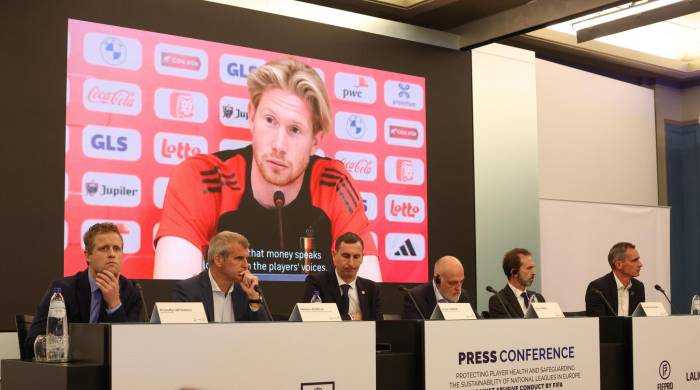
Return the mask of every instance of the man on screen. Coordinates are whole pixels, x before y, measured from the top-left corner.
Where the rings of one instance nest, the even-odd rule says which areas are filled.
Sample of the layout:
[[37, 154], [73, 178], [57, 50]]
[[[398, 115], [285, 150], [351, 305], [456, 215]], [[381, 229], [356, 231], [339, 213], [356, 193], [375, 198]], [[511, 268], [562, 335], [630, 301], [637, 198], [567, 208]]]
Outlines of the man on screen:
[[527, 249], [521, 248], [515, 248], [505, 253], [502, 265], [504, 273], [508, 277], [508, 282], [506, 286], [498, 292], [498, 298], [495, 294], [489, 298], [489, 314], [491, 318], [523, 318], [529, 306], [530, 302], [544, 302], [545, 300], [543, 296], [537, 292], [526, 290], [533, 284], [536, 274], [536, 270], [532, 255]]
[[345, 320], [383, 320], [381, 299], [379, 286], [373, 281], [357, 276], [358, 271], [363, 261], [363, 250], [364, 244], [361, 237], [353, 233], [348, 232], [340, 235], [336, 241], [333, 253], [333, 264], [335, 269], [308, 275], [306, 279], [306, 287], [303, 302], [309, 302], [315, 291], [319, 292], [321, 298], [324, 303], [336, 303], [341, 317]]
[[90, 227], [83, 237], [85, 248], [84, 253], [88, 268], [74, 275], [53, 281], [39, 304], [24, 345], [25, 354], [29, 357], [34, 356], [33, 344], [37, 336], [46, 332], [48, 308], [55, 287], [60, 289], [64, 299], [69, 323], [128, 322], [140, 322], [143, 311], [142, 303], [138, 290], [130, 280], [120, 274], [123, 254], [123, 239], [116, 225], [109, 223], [99, 223]]
[[[421, 312], [426, 319], [430, 317], [437, 303], [470, 303], [474, 310], [474, 302], [462, 287], [465, 279], [463, 266], [458, 258], [451, 256], [443, 256], [435, 263], [433, 280], [429, 282], [415, 287], [409, 291], [415, 300]], [[407, 294], [404, 299], [402, 319], [420, 319], [421, 317]]]
[[[586, 312], [587, 316], [627, 316], [631, 315], [639, 303], [645, 301], [645, 291], [643, 283], [637, 280], [643, 265], [635, 245], [627, 242], [618, 242], [610, 250], [608, 256], [608, 262], [613, 271], [589, 283], [585, 294]], [[611, 307], [607, 305], [601, 294], [603, 295]]]
[[302, 280], [307, 272], [329, 270], [332, 242], [344, 231], [356, 231], [367, 244], [361, 274], [378, 281], [382, 279], [376, 252], [361, 198], [343, 164], [339, 161], [314, 155], [331, 124], [331, 111], [325, 86], [313, 68], [295, 59], [283, 59], [270, 62], [254, 70], [248, 77], [249, 106], [248, 117], [253, 144], [242, 149], [221, 151], [210, 155], [200, 155], [184, 161], [172, 173], [166, 194], [160, 226], [157, 233], [154, 278], [184, 278], [200, 272], [202, 268], [202, 255], [206, 250], [208, 239], [218, 231], [228, 230], [240, 232], [251, 240], [251, 271], [282, 280]]
[[240, 234], [228, 231], [218, 232], [209, 244], [207, 255], [208, 268], [197, 275], [188, 279], [177, 282], [174, 289], [174, 301], [181, 302], [202, 302], [209, 322], [260, 321], [269, 320], [261, 308], [261, 296], [255, 289], [259, 282], [257, 277], [248, 271], [249, 245], [248, 239]]

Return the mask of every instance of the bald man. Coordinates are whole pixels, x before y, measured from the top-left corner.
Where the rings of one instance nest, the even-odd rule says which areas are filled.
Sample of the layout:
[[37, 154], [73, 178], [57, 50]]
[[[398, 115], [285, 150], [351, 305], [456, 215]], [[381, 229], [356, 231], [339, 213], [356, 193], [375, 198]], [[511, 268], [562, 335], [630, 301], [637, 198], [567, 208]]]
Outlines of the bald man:
[[[438, 302], [465, 303], [470, 303], [476, 314], [474, 302], [462, 287], [465, 278], [462, 263], [456, 257], [450, 256], [444, 256], [435, 263], [433, 280], [427, 283], [417, 286], [410, 290], [421, 312], [426, 319], [429, 319], [435, 307]], [[407, 294], [404, 299], [404, 306], [402, 316], [405, 319], [421, 319], [420, 315]]]

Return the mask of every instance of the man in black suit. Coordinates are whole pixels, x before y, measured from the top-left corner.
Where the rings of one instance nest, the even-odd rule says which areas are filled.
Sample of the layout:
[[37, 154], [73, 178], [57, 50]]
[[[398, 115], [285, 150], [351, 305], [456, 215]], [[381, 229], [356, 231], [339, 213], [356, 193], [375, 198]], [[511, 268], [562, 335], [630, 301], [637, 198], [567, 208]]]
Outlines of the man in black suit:
[[[545, 300], [542, 295], [534, 291], [528, 291], [527, 288], [531, 286], [534, 281], [536, 273], [535, 265], [531, 254], [527, 249], [521, 248], [513, 248], [504, 255], [502, 266], [508, 281], [507, 285], [498, 292], [498, 297], [494, 294], [489, 300], [489, 312], [490, 318], [523, 318], [531, 301], [544, 302]], [[498, 300], [499, 296], [503, 302], [503, 304]]]
[[55, 288], [59, 288], [64, 299], [69, 323], [128, 322], [140, 322], [143, 310], [139, 292], [132, 282], [120, 274], [123, 252], [123, 239], [116, 225], [109, 223], [99, 223], [90, 227], [83, 237], [85, 248], [84, 253], [88, 268], [71, 276], [54, 280], [40, 302], [24, 344], [25, 356], [34, 357], [33, 345], [37, 336], [46, 332], [48, 308]]
[[[642, 265], [639, 254], [634, 245], [626, 242], [618, 242], [610, 250], [608, 256], [608, 262], [613, 271], [589, 283], [585, 294], [586, 312], [587, 316], [626, 316], [631, 315], [639, 303], [645, 301], [645, 291], [643, 283], [634, 278], [639, 276]], [[606, 298], [611, 307], [606, 304], [600, 294]]]
[[361, 237], [354, 233], [349, 232], [343, 234], [337, 238], [333, 252], [333, 269], [307, 276], [303, 302], [309, 302], [315, 291], [318, 291], [323, 303], [336, 303], [340, 314], [343, 320], [383, 320], [381, 297], [379, 287], [374, 281], [356, 276], [363, 259], [364, 242]]
[[402, 319], [413, 319], [430, 318], [437, 302], [470, 303], [474, 310], [474, 302], [462, 287], [465, 278], [462, 264], [456, 257], [450, 256], [444, 256], [435, 263], [433, 280], [424, 284], [414, 287], [410, 291], [418, 306], [420, 313], [418, 312], [407, 294], [404, 299], [404, 305], [402, 315]]
[[177, 282], [174, 289], [174, 301], [181, 302], [202, 302], [209, 322], [260, 321], [270, 320], [261, 308], [262, 301], [259, 293], [255, 291], [255, 286], [259, 284], [259, 279], [248, 270], [249, 244], [247, 238], [240, 234], [222, 230], [209, 243], [207, 255], [208, 268], [191, 278]]

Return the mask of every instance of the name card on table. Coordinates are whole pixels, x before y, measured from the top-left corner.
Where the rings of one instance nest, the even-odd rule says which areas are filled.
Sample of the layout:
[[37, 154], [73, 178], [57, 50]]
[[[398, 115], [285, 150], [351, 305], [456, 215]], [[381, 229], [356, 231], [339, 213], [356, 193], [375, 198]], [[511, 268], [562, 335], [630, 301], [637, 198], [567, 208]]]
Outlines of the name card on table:
[[668, 315], [664, 306], [659, 302], [640, 302], [635, 310], [632, 315], [634, 317], [664, 317]]
[[342, 321], [342, 320], [335, 303], [297, 303], [294, 308], [289, 320], [295, 322], [331, 322]]
[[558, 303], [554, 302], [531, 302], [525, 315], [525, 318], [563, 318], [565, 317]]
[[183, 324], [208, 323], [202, 302], [159, 302], [155, 303], [151, 317], [151, 323], [162, 324]]
[[432, 320], [465, 320], [476, 319], [476, 316], [470, 304], [468, 303], [437, 303], [430, 318]]

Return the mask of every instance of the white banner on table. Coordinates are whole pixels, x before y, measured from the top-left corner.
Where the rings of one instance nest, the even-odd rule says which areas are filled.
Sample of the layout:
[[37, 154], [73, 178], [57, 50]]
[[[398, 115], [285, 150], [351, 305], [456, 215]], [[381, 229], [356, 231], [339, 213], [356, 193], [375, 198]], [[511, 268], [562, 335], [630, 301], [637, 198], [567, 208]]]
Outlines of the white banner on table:
[[425, 321], [425, 388], [432, 390], [466, 388], [477, 390], [498, 389], [574, 389], [587, 390], [600, 388], [599, 332], [598, 318], [574, 318], [538, 320], [529, 319], [473, 321]]
[[226, 323], [157, 325], [141, 324], [112, 324], [111, 329], [111, 374], [113, 390], [147, 389], [151, 390], [196, 389], [316, 389], [376, 389], [375, 323], [370, 321], [347, 321], [339, 323], [316, 322], [312, 323]]
[[646, 317], [633, 318], [632, 328], [633, 336], [633, 364], [634, 390], [653, 389], [671, 389], [675, 390], [700, 389], [700, 359], [697, 354], [700, 349], [700, 316], [673, 316], [671, 317]]

